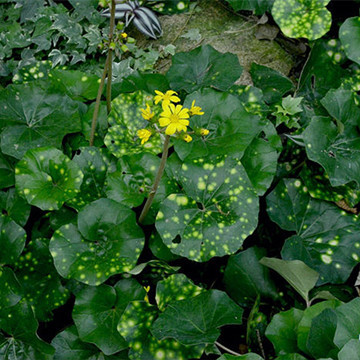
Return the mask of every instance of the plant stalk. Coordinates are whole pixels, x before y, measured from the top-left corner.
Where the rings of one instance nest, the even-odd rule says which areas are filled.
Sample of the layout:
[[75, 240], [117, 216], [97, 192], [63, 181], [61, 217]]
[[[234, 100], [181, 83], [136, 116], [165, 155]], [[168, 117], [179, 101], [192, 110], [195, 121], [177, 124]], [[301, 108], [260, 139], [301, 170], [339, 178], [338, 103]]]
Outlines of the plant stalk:
[[153, 186], [150, 192], [146, 202], [142, 211], [139, 218], [139, 223], [141, 224], [148, 213], [152, 204], [154, 198], [164, 171], [168, 155], [168, 151], [170, 139], [170, 135], [166, 135], [163, 148], [163, 151], [160, 164], [158, 170]]
[[[112, 73], [112, 65], [113, 51], [110, 47], [108, 51], [109, 63], [108, 62], [107, 82], [106, 98], [107, 104], [107, 113], [109, 114], [111, 110], [111, 95]], [[110, 23], [109, 40], [109, 44], [111, 44], [113, 37], [115, 25], [115, 0], [112, 0], [111, 6]]]
[[241, 354], [234, 351], [228, 348], [217, 341], [215, 341], [215, 345], [229, 353], [235, 356], [241, 356]]

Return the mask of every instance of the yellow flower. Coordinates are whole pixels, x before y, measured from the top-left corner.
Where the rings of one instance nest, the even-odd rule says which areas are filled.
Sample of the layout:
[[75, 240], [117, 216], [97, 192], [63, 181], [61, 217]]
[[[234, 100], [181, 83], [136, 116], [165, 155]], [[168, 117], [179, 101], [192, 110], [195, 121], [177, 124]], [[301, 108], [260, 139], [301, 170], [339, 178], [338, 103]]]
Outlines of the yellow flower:
[[190, 142], [192, 141], [192, 137], [190, 135], [186, 134], [183, 136], [183, 140], [189, 143]]
[[124, 40], [125, 39], [128, 37], [127, 33], [123, 32], [122, 31], [121, 36]]
[[198, 106], [194, 106], [195, 104], [195, 100], [193, 100], [190, 110], [190, 114], [191, 116], [196, 115], [202, 115], [205, 113], [201, 111], [202, 109], [202, 108]]
[[155, 115], [151, 110], [150, 106], [147, 103], [146, 105], [146, 109], [141, 109], [142, 117], [146, 120], [151, 120], [154, 115]]
[[138, 130], [137, 133], [138, 136], [141, 140], [141, 144], [143, 144], [148, 141], [150, 137], [152, 134], [152, 132], [146, 129], [140, 129], [142, 130]]
[[209, 130], [204, 128], [201, 128], [200, 130], [200, 134], [201, 136], [205, 136], [209, 134]]
[[167, 126], [166, 131], [165, 129], [165, 134], [172, 135], [176, 132], [184, 131], [185, 132], [187, 131], [187, 127], [189, 124], [188, 117], [189, 119], [189, 109], [185, 108], [181, 105], [175, 105], [171, 103], [162, 109], [164, 110], [160, 115], [159, 123], [161, 127]]
[[162, 106], [165, 107], [171, 103], [171, 102], [175, 103], [180, 102], [180, 98], [176, 96], [174, 96], [178, 94], [176, 92], [172, 90], [168, 90], [165, 94], [157, 90], [155, 90], [156, 95], [157, 94], [154, 98], [155, 102], [155, 104], [158, 104], [161, 100], [162, 102]]

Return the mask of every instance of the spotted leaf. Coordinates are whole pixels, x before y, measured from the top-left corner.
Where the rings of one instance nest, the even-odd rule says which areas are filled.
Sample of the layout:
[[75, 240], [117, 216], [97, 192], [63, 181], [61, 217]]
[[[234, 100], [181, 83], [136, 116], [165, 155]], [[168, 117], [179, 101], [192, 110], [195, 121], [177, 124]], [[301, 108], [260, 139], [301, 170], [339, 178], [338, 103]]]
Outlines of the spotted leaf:
[[6, 309], [15, 305], [21, 300], [23, 292], [17, 278], [13, 272], [9, 267], [0, 267], [0, 313]]
[[184, 193], [171, 194], [161, 205], [156, 221], [156, 227], [164, 242], [170, 249], [174, 253], [196, 261], [206, 261], [215, 256], [221, 256], [235, 252], [240, 248], [243, 242], [254, 230], [257, 224], [259, 207], [257, 196], [240, 161], [231, 157], [214, 156], [210, 158], [188, 161], [182, 164], [179, 159], [173, 158], [172, 165], [174, 176], [184, 190]]
[[154, 323], [152, 327], [152, 332], [157, 339], [163, 339], [169, 337], [174, 339], [185, 345], [213, 344], [221, 334], [219, 328], [224, 325], [228, 325], [241, 324], [243, 310], [223, 292], [218, 290], [210, 290], [198, 295], [196, 297], [177, 302], [166, 308], [165, 310]]
[[326, 8], [326, 6], [330, 0], [289, 0], [285, 1], [281, 0], [275, 0], [271, 12], [274, 19], [279, 26], [281, 30], [286, 36], [294, 38], [304, 37], [310, 40], [315, 40], [323, 36], [330, 30], [331, 22], [331, 13]]
[[60, 208], [65, 201], [75, 197], [78, 192], [83, 179], [83, 175], [78, 166], [67, 157], [60, 151], [54, 148], [48, 147], [30, 150], [16, 166], [16, 187], [18, 192], [27, 200], [29, 204], [36, 206], [44, 210], [56, 210]]
[[349, 59], [359, 64], [360, 64], [360, 49], [359, 51], [360, 43], [360, 17], [353, 17], [345, 20], [345, 21], [341, 26], [339, 32], [339, 37], [344, 48], [346, 54]]
[[111, 276], [117, 274], [131, 270], [135, 265], [144, 243], [144, 236], [142, 231], [135, 222], [135, 214], [131, 209], [110, 199], [99, 199], [83, 208], [78, 215], [78, 228], [72, 224], [67, 224], [56, 230], [51, 240], [49, 248], [54, 260], [55, 266], [60, 275], [66, 278], [73, 278], [81, 282], [91, 285], [99, 285]]
[[24, 199], [18, 195], [14, 188], [10, 188], [7, 192], [0, 192], [0, 211], [4, 214], [8, 216], [18, 224], [21, 226], [25, 225], [29, 217], [30, 213], [30, 207]]
[[318, 285], [328, 282], [335, 283], [341, 283], [347, 280], [352, 270], [360, 260], [360, 245], [357, 234], [360, 229], [360, 225], [356, 216], [350, 214], [327, 202], [311, 199], [306, 189], [300, 180], [292, 180], [288, 179], [279, 182], [278, 186], [267, 196], [267, 210], [271, 219], [284, 229], [291, 231], [296, 231], [297, 234], [287, 239], [282, 250], [282, 259], [287, 260], [300, 260], [320, 274]]
[[203, 352], [204, 346], [185, 346], [181, 344], [173, 339], [168, 339], [158, 340], [150, 332], [152, 324], [159, 314], [157, 308], [144, 301], [132, 301], [125, 310], [118, 324], [118, 330], [128, 343], [130, 347], [129, 356], [131, 360], [146, 360], [150, 359], [159, 360], [185, 360], [193, 358], [199, 358]]

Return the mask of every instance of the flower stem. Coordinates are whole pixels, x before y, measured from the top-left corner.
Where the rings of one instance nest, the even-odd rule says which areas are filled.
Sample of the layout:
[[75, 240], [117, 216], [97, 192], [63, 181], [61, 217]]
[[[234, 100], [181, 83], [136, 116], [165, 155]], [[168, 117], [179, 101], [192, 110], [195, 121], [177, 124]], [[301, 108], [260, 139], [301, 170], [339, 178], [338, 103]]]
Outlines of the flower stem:
[[[106, 93], [107, 109], [107, 113], [109, 114], [111, 110], [111, 95], [112, 73], [112, 60], [113, 50], [109, 47], [108, 53], [109, 59], [107, 77], [107, 88]], [[109, 44], [111, 44], [114, 32], [115, 22], [115, 0], [112, 0], [111, 6], [110, 23], [109, 40]]]
[[228, 348], [217, 341], [215, 341], [215, 345], [231, 354], [237, 356], [241, 356], [241, 354], [234, 351]]
[[168, 151], [170, 139], [170, 135], [166, 135], [163, 148], [163, 151], [160, 164], [158, 170], [153, 186], [150, 192], [146, 202], [143, 208], [139, 218], [139, 223], [141, 224], [148, 213], [152, 204], [154, 198], [164, 171], [168, 155]]

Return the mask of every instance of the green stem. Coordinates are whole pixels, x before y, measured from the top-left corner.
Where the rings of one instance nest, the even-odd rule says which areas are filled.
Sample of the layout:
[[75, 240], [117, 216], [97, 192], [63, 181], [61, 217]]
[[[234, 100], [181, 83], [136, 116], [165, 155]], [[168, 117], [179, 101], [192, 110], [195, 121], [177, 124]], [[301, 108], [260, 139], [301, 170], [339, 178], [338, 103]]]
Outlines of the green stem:
[[166, 135], [165, 141], [164, 142], [163, 151], [160, 164], [158, 170], [154, 183], [153, 187], [152, 188], [142, 211], [139, 218], [139, 223], [141, 224], [148, 213], [152, 204], [154, 198], [164, 171], [168, 155], [168, 151], [170, 139], [170, 135]]
[[[111, 94], [112, 74], [112, 58], [113, 50], [109, 49], [108, 53], [109, 59], [107, 77], [107, 89], [106, 93], [107, 109], [107, 113], [109, 114], [111, 110]], [[112, 41], [114, 32], [115, 22], [115, 0], [112, 0], [111, 7], [110, 27], [109, 36], [109, 45]]]

